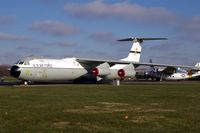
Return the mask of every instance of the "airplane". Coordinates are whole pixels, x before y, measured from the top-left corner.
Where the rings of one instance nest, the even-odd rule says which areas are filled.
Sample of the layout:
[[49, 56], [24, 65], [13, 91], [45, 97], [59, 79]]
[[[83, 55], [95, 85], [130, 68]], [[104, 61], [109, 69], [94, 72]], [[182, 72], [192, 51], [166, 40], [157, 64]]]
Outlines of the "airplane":
[[141, 43], [148, 40], [167, 40], [167, 38], [136, 38], [133, 37], [129, 38], [125, 38], [117, 41], [132, 41], [133, 43], [130, 51], [127, 57], [120, 60], [111, 60], [99, 59], [77, 58], [74, 57], [70, 58], [56, 59], [52, 59], [40, 57], [28, 57], [20, 60], [12, 66], [10, 70], [10, 74], [14, 77], [19, 79], [23, 81], [25, 85], [29, 83], [40, 82], [64, 81], [72, 81], [76, 82], [89, 81], [93, 81], [101, 83], [106, 80], [116, 80], [118, 81], [127, 78], [134, 78], [136, 74], [135, 68], [141, 65], [148, 66], [156, 66], [171, 67], [175, 68], [180, 67], [198, 69], [191, 66], [186, 66], [174, 65], [162, 64], [144, 63], [140, 62], [140, 57], [142, 48]]
[[[170, 67], [163, 69], [164, 68], [158, 69], [160, 68], [151, 68], [151, 70], [145, 72], [144, 75], [146, 76], [143, 76], [149, 79], [153, 79], [151, 80], [156, 79], [157, 81], [168, 80], [173, 80], [177, 81], [190, 79], [193, 78], [200, 76], [200, 71], [197, 70], [197, 71], [193, 73], [192, 70], [188, 70], [188, 71], [184, 69], [179, 68], [181, 67], [175, 68], [169, 68]], [[200, 62], [199, 64], [198, 62], [195, 66], [195, 67], [199, 67]]]
[[[200, 62], [199, 62], [194, 66], [197, 68], [199, 68], [198, 70], [186, 70], [179, 67], [177, 68], [173, 67], [161, 68], [155, 68], [154, 66], [150, 66], [150, 68], [142, 68], [136, 69], [137, 74], [136, 77], [138, 79], [149, 79], [158, 81], [167, 80], [178, 80], [176, 81], [183, 80], [191, 79], [193, 78], [200, 77], [200, 66]], [[152, 59], [151, 60], [150, 58], [149, 63], [152, 63]]]

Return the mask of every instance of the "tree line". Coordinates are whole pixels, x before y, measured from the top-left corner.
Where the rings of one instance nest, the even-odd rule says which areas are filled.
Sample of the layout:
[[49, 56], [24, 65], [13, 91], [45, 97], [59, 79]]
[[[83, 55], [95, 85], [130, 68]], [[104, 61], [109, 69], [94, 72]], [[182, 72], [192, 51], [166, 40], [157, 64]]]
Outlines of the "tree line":
[[0, 65], [0, 77], [6, 76], [10, 76], [10, 74], [9, 70], [11, 66], [9, 65], [8, 65], [2, 64], [4, 65]]

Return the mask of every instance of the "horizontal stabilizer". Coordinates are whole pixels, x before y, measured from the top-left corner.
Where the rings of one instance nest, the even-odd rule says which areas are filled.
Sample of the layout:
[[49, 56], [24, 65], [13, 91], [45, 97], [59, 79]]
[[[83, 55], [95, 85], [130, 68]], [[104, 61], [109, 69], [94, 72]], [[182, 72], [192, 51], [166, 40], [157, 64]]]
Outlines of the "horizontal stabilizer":
[[118, 41], [137, 41], [141, 43], [142, 42], [145, 40], [167, 40], [169, 38], [137, 38], [131, 37], [133, 38], [128, 38], [117, 40]]
[[200, 69], [200, 62], [198, 62], [195, 66], [195, 67], [199, 67]]

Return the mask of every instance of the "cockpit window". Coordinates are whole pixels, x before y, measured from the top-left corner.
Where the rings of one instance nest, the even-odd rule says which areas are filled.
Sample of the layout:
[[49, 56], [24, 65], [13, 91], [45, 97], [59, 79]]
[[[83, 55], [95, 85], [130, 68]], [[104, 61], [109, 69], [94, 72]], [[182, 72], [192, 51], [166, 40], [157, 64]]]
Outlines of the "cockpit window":
[[30, 65], [29, 62], [30, 61], [24, 61], [24, 65]]
[[16, 64], [23, 65], [30, 65], [29, 61], [31, 60], [28, 58], [24, 58], [26, 59], [20, 59], [19, 62], [18, 60]]
[[24, 64], [24, 61], [19, 61], [18, 64]]

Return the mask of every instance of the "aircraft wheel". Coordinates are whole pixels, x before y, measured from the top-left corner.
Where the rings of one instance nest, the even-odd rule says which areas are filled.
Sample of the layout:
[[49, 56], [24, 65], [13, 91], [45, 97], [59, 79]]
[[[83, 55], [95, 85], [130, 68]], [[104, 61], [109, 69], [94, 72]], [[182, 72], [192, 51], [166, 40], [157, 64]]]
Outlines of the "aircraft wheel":
[[28, 85], [28, 81], [24, 81], [24, 85], [27, 86]]
[[33, 84], [33, 82], [29, 81], [25, 81], [23, 82], [25, 86]]
[[96, 83], [99, 84], [103, 84], [104, 83], [103, 80], [99, 80], [101, 81], [97, 81]]
[[156, 78], [156, 81], [160, 81], [160, 78]]

